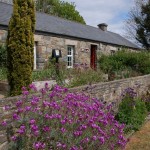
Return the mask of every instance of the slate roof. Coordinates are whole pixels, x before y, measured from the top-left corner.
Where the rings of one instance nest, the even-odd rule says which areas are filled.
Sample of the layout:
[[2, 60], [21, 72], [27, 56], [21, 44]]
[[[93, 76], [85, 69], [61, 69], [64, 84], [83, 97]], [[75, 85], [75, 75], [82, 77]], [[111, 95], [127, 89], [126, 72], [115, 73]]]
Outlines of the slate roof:
[[[36, 12], [36, 31], [44, 32], [49, 33], [60, 35], [68, 36], [83, 39], [90, 40], [94, 41], [101, 42], [118, 45], [121, 46], [132, 47], [130, 48], [140, 49], [136, 45], [124, 38], [118, 34], [108, 31], [102, 31], [101, 29], [94, 27], [86, 25], [82, 25], [82, 24], [71, 21], [66, 20], [61, 18], [49, 15], [44, 13], [38, 12]], [[0, 26], [8, 26], [9, 20], [11, 16], [12, 12], [12, 5], [1, 2], [0, 3]]]

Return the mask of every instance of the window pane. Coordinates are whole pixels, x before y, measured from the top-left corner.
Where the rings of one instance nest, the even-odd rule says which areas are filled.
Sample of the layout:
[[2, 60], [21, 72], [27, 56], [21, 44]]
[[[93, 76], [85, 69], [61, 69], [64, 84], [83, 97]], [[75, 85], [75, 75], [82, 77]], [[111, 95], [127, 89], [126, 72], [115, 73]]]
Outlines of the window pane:
[[67, 64], [69, 68], [72, 68], [73, 66], [73, 62], [74, 58], [73, 54], [74, 56], [74, 46], [68, 46], [67, 51]]
[[68, 57], [68, 63], [70, 61], [70, 57]]

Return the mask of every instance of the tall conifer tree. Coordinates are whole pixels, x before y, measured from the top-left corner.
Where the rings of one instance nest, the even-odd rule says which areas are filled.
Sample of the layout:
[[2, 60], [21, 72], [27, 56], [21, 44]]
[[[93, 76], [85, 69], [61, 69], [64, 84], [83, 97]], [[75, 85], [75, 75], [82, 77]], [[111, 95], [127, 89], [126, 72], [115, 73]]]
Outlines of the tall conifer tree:
[[8, 68], [8, 80], [10, 87], [10, 94], [13, 95], [17, 95], [21, 93], [21, 88], [24, 86], [28, 86], [32, 81], [33, 60], [34, 39], [35, 21], [35, 10], [34, 1], [32, 0], [14, 0], [13, 3], [13, 13], [9, 23], [8, 29], [7, 44], [7, 50], [8, 56], [7, 60]]

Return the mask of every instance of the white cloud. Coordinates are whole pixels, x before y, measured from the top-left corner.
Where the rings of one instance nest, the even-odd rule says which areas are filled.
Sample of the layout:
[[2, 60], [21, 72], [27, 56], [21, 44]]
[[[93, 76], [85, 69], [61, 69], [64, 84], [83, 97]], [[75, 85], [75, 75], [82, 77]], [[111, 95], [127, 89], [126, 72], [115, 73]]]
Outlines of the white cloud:
[[64, 0], [70, 2], [75, 2], [76, 6], [77, 11], [78, 10], [85, 20], [87, 24], [88, 25], [95, 26], [95, 27], [100, 23], [107, 23], [108, 25], [108, 30], [118, 33], [123, 35], [124, 27], [124, 22], [125, 18], [133, 5], [134, 5], [134, 0]]

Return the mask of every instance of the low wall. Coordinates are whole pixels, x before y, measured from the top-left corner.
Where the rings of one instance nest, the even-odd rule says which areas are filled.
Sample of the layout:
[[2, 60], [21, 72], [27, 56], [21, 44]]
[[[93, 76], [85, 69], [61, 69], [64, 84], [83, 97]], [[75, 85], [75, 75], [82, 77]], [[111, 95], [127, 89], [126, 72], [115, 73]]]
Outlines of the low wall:
[[[149, 86], [150, 86], [150, 75], [144, 75], [146, 76], [142, 76], [131, 78], [125, 79], [113, 81], [110, 82], [100, 83], [90, 86], [83, 86], [69, 89], [69, 91], [74, 92], [84, 92], [94, 97], [101, 98], [103, 97], [105, 101], [118, 101], [122, 91], [127, 88], [130, 87], [138, 87], [136, 89], [139, 95], [147, 91]], [[0, 99], [0, 124], [4, 118], [7, 119], [11, 118], [10, 117], [10, 113], [6, 112], [4, 112], [3, 108], [5, 105], [9, 105], [12, 108], [11, 111], [14, 109], [14, 105], [17, 100], [18, 99], [21, 97], [17, 96], [16, 97], [12, 97], [8, 98]], [[5, 128], [1, 126], [0, 127], [0, 150], [7, 150], [7, 148], [5, 148], [6, 144], [5, 146], [6, 141]]]
[[[38, 92], [41, 88], [44, 88], [46, 82], [47, 83], [51, 86], [49, 87], [51, 87], [55, 85], [56, 84], [56, 80], [51, 80], [49, 81], [40, 81], [32, 82], [37, 88]], [[4, 81], [0, 81], [0, 92], [5, 94], [9, 93], [9, 87], [8, 82]]]
[[139, 95], [140, 95], [148, 90], [148, 88], [150, 85], [150, 74], [148, 75], [142, 76], [129, 78], [127, 79], [116, 80], [114, 81], [101, 83], [90, 85], [92, 86], [84, 86], [76, 87], [69, 90], [77, 92], [78, 91], [86, 91], [84, 92], [88, 93], [94, 97], [98, 98], [102, 98], [106, 101], [112, 101], [117, 100], [119, 99], [121, 94], [123, 90], [129, 87], [131, 87], [135, 89]]

